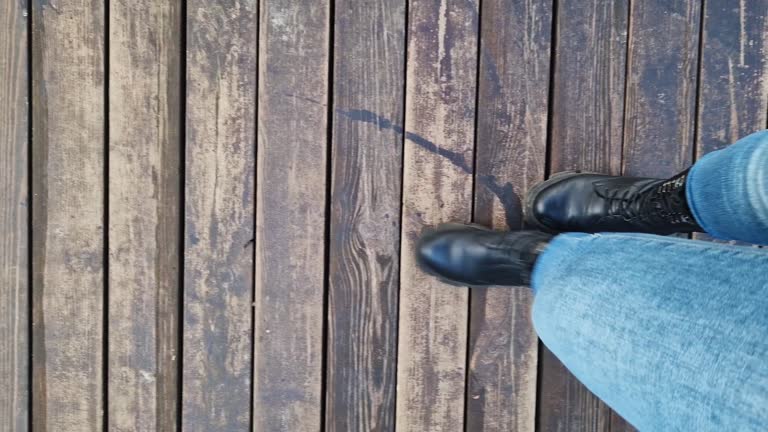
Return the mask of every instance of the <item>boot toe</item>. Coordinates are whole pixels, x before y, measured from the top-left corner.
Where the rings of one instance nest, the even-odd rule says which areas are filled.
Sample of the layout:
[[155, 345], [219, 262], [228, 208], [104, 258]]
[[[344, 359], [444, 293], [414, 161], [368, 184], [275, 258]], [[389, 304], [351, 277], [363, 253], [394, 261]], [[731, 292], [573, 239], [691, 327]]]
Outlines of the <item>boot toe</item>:
[[540, 192], [534, 201], [531, 211], [534, 220], [540, 228], [544, 228], [549, 231], [563, 231], [569, 206], [569, 195], [561, 193], [557, 187], [551, 187]]
[[417, 261], [421, 268], [426, 272], [435, 275], [444, 275], [450, 272], [451, 266], [451, 252], [453, 240], [451, 236], [446, 235], [434, 230], [431, 230], [424, 233], [418, 242], [416, 250], [417, 254]]
[[477, 285], [483, 284], [477, 273], [478, 257], [482, 255], [484, 238], [489, 235], [489, 230], [480, 226], [453, 224], [445, 224], [433, 229], [429, 229], [423, 233], [416, 246], [416, 259], [419, 266], [425, 273], [436, 276], [445, 283], [458, 286]]
[[[529, 217], [528, 222], [543, 230], [551, 232], [583, 231], [585, 222], [589, 222], [595, 214], [599, 215], [605, 212], [604, 205], [605, 200], [599, 197], [595, 200], [595, 182], [606, 177], [600, 174], [566, 172], [557, 174], [548, 180], [535, 187], [530, 196], [527, 210]], [[600, 204], [597, 208], [593, 208], [595, 203]]]
[[563, 204], [562, 200], [555, 194], [548, 193], [545, 191], [539, 195], [534, 203], [533, 210], [533, 216], [541, 223], [549, 227], [552, 225], [556, 224], [556, 221], [548, 217], [548, 215], [556, 215], [562, 212]]
[[445, 283], [461, 286], [523, 285], [527, 282], [539, 249], [549, 241], [550, 235], [534, 231], [498, 232], [478, 227], [449, 225], [445, 225], [424, 233], [416, 245], [416, 259], [422, 270], [429, 274], [436, 276]]

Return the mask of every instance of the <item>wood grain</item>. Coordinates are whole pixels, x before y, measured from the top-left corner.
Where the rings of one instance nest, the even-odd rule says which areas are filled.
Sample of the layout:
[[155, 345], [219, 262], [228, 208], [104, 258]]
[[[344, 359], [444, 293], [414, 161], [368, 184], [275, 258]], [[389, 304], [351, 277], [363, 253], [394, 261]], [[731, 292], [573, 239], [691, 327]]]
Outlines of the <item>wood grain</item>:
[[[701, 5], [699, 0], [678, 0], [672, 1], [653, 0], [641, 2], [631, 2], [630, 15], [630, 32], [628, 40], [627, 77], [625, 103], [624, 147], [622, 169], [623, 175], [663, 178], [672, 176], [690, 165], [693, 157], [695, 110], [698, 86], [697, 77], [701, 15]], [[629, 430], [635, 430], [614, 415], [612, 419], [606, 419], [612, 431], [619, 427]]]
[[[324, 309], [324, 274], [327, 148], [329, 43], [329, 1], [264, 0], [260, 4], [258, 142], [255, 299], [254, 394], [253, 431], [319, 431], [322, 427], [321, 414]], [[312, 99], [323, 103], [312, 103], [305, 99]]]
[[33, 2], [33, 168], [33, 258], [33, 429], [38, 431], [52, 430], [101, 431], [104, 423], [104, 370], [103, 366], [104, 264], [105, 56], [105, 12], [102, 1], [81, 0], [53, 3], [42, 1]]
[[619, 175], [621, 166], [624, 114], [624, 97], [628, 24], [628, 0], [609, 2], [594, 0], [584, 1], [560, 0], [558, 7], [556, 52], [554, 70], [552, 106], [552, 143], [550, 165], [552, 173], [568, 170], [584, 170]]
[[[548, 0], [521, 2], [506, 0], [484, 0], [482, 4], [477, 141], [475, 201], [474, 218], [476, 222], [499, 229], [518, 229], [522, 227], [521, 201], [529, 188], [544, 178], [546, 156], [548, 95], [549, 87], [552, 2]], [[476, 431], [514, 430], [519, 431], [533, 431], [535, 427], [538, 340], [531, 325], [530, 309], [533, 298], [529, 289], [524, 287], [473, 289], [471, 293], [470, 354], [467, 408], [467, 430]]]
[[693, 153], [694, 123], [697, 87], [697, 72], [701, 9], [700, 0], [650, 0], [631, 2], [627, 84], [624, 139], [623, 174], [661, 178], [670, 177], [691, 164]]
[[[697, 134], [694, 158], [698, 159], [709, 153], [723, 148], [752, 133], [766, 128], [768, 119], [768, 63], [766, 59], [768, 47], [768, 1], [762, 0], [735, 3], [721, 0], [713, 0], [704, 3], [703, 37], [701, 58], [699, 99], [698, 103]], [[703, 233], [694, 233], [695, 239], [738, 244], [740, 242], [719, 240]]]
[[545, 348], [542, 343], [542, 358], [539, 403], [540, 414], [537, 428], [542, 431], [582, 431], [611, 432], [612, 412], [609, 407], [585, 388], [550, 351]]
[[185, 232], [183, 339], [182, 428], [187, 431], [207, 431], [216, 430], [241, 431], [249, 429], [251, 405], [253, 258], [255, 158], [256, 45], [257, 9], [255, 0], [224, 0], [217, 2], [192, 0], [187, 3], [187, 46]]
[[29, 119], [27, 97], [28, 87], [27, 28], [28, 12], [26, 4], [14, 1], [7, 1], [0, 4], [0, 87], [0, 98], [3, 102], [0, 106], [0, 431], [24, 431], [28, 429], [29, 377], [29, 235], [28, 219], [29, 213], [28, 131]]
[[425, 228], [444, 222], [467, 222], [471, 221], [474, 129], [476, 90], [479, 2], [472, 0], [410, 0], [409, 17], [406, 101], [402, 225], [401, 278], [397, 384], [398, 391], [396, 429], [400, 431], [428, 431], [461, 430], [464, 420], [468, 314], [468, 292], [466, 288], [451, 287], [422, 272], [415, 262], [415, 248], [419, 235]]
[[392, 431], [394, 427], [399, 270], [403, 108], [405, 48], [405, 0], [337, 0], [335, 4], [333, 84], [332, 164], [333, 170], [329, 252], [329, 289], [326, 429], [330, 431]]
[[709, 152], [723, 148], [749, 134], [766, 128], [768, 100], [768, 63], [766, 59], [768, 47], [768, 0], [734, 2], [725, 0], [707, 0], [705, 4], [703, 28], [703, 40], [700, 79], [699, 117], [697, 122], [698, 136], [695, 153], [700, 157]]
[[[624, 112], [624, 99], [629, 6], [627, 0], [611, 2], [594, 0], [586, 1], [560, 0], [558, 5], [556, 53], [554, 67], [552, 105], [552, 140], [550, 158], [550, 174], [568, 170], [580, 170], [619, 175], [621, 170]], [[539, 404], [538, 429], [544, 431], [599, 431], [620, 430], [611, 428], [612, 411], [583, 386], [546, 347], [542, 346], [541, 369], [542, 378], [539, 390]], [[618, 417], [616, 427], [621, 424]]]
[[181, 8], [177, 1], [131, 0], [110, 1], [109, 162], [109, 284], [108, 429], [118, 431], [172, 431], [176, 430], [179, 298], [180, 182], [180, 107]]
[[637, 430], [615, 411], [611, 411], [610, 426], [609, 430], [612, 432], [622, 432], [620, 431], [634, 432]]

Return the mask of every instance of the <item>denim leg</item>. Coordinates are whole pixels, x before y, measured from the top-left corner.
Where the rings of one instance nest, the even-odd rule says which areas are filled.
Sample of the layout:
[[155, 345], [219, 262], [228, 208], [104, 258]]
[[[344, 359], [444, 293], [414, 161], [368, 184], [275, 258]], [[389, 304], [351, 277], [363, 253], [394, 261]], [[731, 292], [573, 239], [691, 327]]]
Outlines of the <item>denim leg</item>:
[[768, 250], [640, 234], [571, 234], [557, 236], [539, 258], [535, 267], [532, 284], [535, 294], [533, 313], [534, 326], [543, 343], [594, 393], [641, 431], [768, 431]]
[[687, 198], [693, 214], [698, 223], [712, 236], [726, 240], [738, 240], [751, 243], [768, 244], [768, 131], [762, 131], [747, 136], [729, 147], [706, 155], [692, 167], [687, 180]]

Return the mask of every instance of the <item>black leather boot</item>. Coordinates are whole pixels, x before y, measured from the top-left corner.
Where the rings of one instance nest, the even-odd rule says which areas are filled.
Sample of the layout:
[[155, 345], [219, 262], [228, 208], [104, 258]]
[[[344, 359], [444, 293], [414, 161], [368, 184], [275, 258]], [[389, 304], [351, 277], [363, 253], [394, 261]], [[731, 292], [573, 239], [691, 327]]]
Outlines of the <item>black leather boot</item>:
[[685, 189], [686, 171], [668, 180], [611, 176], [587, 173], [569, 172], [560, 173], [534, 187], [525, 199], [525, 221], [530, 225], [549, 232], [636, 232], [666, 235], [676, 233], [703, 232], [695, 220], [687, 203]]
[[497, 232], [475, 225], [445, 224], [423, 234], [417, 245], [417, 260], [421, 268], [426, 272], [436, 276], [447, 283], [460, 286], [519, 285], [529, 285], [531, 272], [538, 256], [552, 238], [549, 234], [533, 231]]

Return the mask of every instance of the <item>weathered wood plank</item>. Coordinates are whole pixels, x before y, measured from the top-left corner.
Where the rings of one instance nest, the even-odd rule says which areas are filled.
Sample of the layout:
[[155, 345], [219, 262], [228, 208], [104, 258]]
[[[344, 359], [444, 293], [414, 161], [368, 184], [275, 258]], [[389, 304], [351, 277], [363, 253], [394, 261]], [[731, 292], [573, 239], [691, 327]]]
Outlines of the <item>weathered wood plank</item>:
[[[722, 0], [705, 1], [702, 35], [703, 39], [700, 79], [695, 157], [700, 158], [710, 152], [724, 148], [750, 133], [767, 128], [768, 117], [768, 64], [766, 60], [768, 45], [768, 21], [768, 1], [762, 0], [735, 3]], [[723, 242], [706, 234], [695, 233], [695, 239]]]
[[631, 2], [625, 107], [624, 147], [622, 169], [624, 175], [664, 178], [676, 174], [691, 164], [693, 155], [695, 110], [698, 85], [697, 81], [701, 11], [701, 2], [697, 0], [679, 0], [671, 1], [654, 0], [642, 2]]
[[697, 86], [698, 51], [701, 13], [701, 0], [650, 0], [631, 2], [629, 46], [624, 139], [623, 174], [630, 175], [664, 178], [675, 174], [691, 164], [693, 153], [694, 122]]
[[33, 428], [37, 431], [52, 430], [100, 431], [103, 427], [104, 403], [103, 382], [104, 245], [105, 75], [105, 13], [102, 1], [81, 0], [66, 2], [33, 2], [33, 201], [33, 402]]
[[568, 170], [585, 170], [619, 175], [621, 165], [624, 115], [624, 97], [628, 24], [628, 0], [609, 2], [594, 0], [584, 1], [560, 0], [558, 5], [556, 53], [554, 71], [552, 107], [552, 143], [550, 165], [552, 173]]
[[409, 18], [406, 101], [402, 223], [401, 284], [397, 386], [398, 390], [396, 427], [398, 431], [424, 431], [461, 430], [464, 421], [468, 315], [468, 289], [448, 286], [418, 269], [415, 260], [416, 241], [424, 228], [444, 222], [471, 221], [474, 130], [478, 33], [478, 0], [411, 0], [409, 4]]
[[542, 343], [542, 362], [539, 404], [540, 414], [537, 429], [543, 431], [584, 431], [607, 432], [611, 431], [612, 410], [596, 397], [579, 382], [552, 353], [547, 350]]
[[723, 148], [752, 132], [766, 128], [768, 97], [768, 63], [766, 59], [768, 47], [768, 0], [745, 1], [707, 0], [705, 4], [699, 98], [698, 136], [696, 147], [698, 156]]
[[0, 4], [0, 84], [0, 100], [4, 101], [0, 107], [0, 431], [24, 431], [28, 429], [29, 378], [29, 271], [28, 182], [29, 178], [28, 131], [29, 118], [27, 98], [28, 86], [27, 29], [28, 12], [26, 2], [7, 1]]
[[185, 236], [183, 335], [182, 426], [187, 431], [227, 430], [240, 431], [249, 429], [251, 406], [253, 250], [254, 226], [256, 60], [257, 7], [255, 0], [230, 0], [218, 2], [191, 0], [187, 4], [187, 46]]
[[110, 2], [110, 56], [109, 107], [110, 129], [109, 156], [109, 318], [108, 428], [119, 431], [172, 431], [176, 429], [179, 296], [180, 184], [180, 107], [181, 10], [179, 1], [117, 0]]
[[402, 142], [405, 47], [405, 0], [337, 0], [335, 6], [335, 27], [333, 81], [332, 163], [333, 169], [330, 238], [328, 358], [326, 429], [332, 431], [391, 431], [394, 427], [395, 385], [399, 272]]
[[[475, 221], [499, 229], [518, 229], [522, 227], [521, 202], [528, 188], [544, 178], [545, 170], [552, 14], [552, 0], [521, 2], [506, 0], [483, 0], [482, 5], [477, 142]], [[529, 288], [510, 288], [473, 289], [471, 293], [470, 354], [467, 409], [467, 430], [503, 430], [534, 431], [535, 423], [538, 341], [530, 321], [531, 294]]]
[[322, 363], [323, 359], [325, 214], [327, 144], [329, 43], [329, 1], [263, 0], [260, 7], [258, 141], [255, 298], [254, 395], [253, 431], [317, 431], [321, 429]]
[[609, 431], [614, 432], [622, 432], [620, 431], [634, 432], [637, 430], [622, 417], [614, 411], [611, 411], [610, 426]]
[[[551, 173], [569, 170], [583, 170], [619, 175], [621, 167], [624, 113], [624, 98], [629, 4], [627, 0], [613, 2], [561, 0], [558, 7], [556, 52], [553, 83], [550, 167]], [[610, 409], [587, 390], [559, 361], [546, 347], [542, 347], [541, 369], [542, 377], [539, 393], [538, 429], [544, 431], [610, 431], [612, 414]]]

